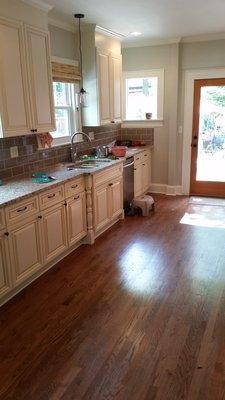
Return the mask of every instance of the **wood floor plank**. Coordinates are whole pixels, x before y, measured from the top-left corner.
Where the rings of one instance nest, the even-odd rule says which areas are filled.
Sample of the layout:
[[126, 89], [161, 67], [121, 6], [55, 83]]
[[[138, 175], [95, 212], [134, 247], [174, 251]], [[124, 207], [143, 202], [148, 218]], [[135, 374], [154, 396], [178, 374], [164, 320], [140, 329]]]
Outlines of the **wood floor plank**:
[[225, 221], [225, 207], [215, 203], [199, 205], [184, 197], [173, 197], [156, 195], [156, 211], [150, 218], [140, 217], [129, 217], [121, 221], [99, 238], [93, 246], [82, 246], [41, 277], [0, 309], [0, 400], [182, 400], [225, 400]]

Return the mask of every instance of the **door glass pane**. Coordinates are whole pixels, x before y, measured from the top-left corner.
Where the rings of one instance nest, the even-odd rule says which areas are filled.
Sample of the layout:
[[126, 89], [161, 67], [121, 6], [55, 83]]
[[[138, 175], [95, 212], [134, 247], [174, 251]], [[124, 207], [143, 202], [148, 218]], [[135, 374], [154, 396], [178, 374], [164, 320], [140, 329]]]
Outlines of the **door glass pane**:
[[197, 167], [197, 173], [196, 177], [197, 181], [206, 181], [225, 182], [225, 86], [205, 86], [201, 88], [200, 107], [199, 130], [198, 148]]
[[152, 119], [157, 119], [157, 97], [158, 77], [145, 77], [141, 78], [130, 78], [126, 79], [126, 120], [146, 120], [146, 113], [152, 113]]

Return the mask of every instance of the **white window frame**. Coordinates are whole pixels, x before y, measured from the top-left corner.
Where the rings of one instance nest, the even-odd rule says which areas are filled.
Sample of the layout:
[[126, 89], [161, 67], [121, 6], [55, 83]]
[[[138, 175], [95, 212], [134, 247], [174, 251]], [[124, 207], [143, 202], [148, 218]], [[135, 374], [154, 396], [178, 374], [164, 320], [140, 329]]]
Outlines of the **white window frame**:
[[[155, 125], [156, 126], [161, 126], [163, 121], [164, 96], [164, 69], [159, 69], [142, 70], [136, 71], [124, 71], [123, 76], [123, 127], [128, 127], [151, 126]], [[151, 120], [127, 120], [126, 117], [126, 79], [131, 78], [145, 78], [148, 77], [158, 77], [157, 100], [157, 119]]]
[[68, 93], [71, 104], [70, 106], [54, 106], [54, 110], [61, 109], [63, 109], [68, 110], [69, 118], [69, 135], [56, 138], [53, 138], [52, 146], [53, 145], [54, 146], [71, 143], [70, 142], [71, 138], [71, 136], [74, 132], [79, 130], [80, 124], [80, 112], [78, 108], [76, 106], [75, 93], [79, 91], [79, 84], [77, 83], [69, 83], [70, 87], [69, 89], [69, 93]]

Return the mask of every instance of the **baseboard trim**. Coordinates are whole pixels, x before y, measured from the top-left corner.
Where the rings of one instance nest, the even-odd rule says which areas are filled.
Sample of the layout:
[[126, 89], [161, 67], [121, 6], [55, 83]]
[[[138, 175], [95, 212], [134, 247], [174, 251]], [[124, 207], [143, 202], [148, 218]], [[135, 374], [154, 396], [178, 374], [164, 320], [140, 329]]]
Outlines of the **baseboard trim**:
[[152, 185], [151, 183], [149, 190], [153, 193], [159, 193], [174, 196], [179, 195], [183, 195], [183, 193], [182, 186], [177, 185], [173, 186], [164, 184], [154, 183]]

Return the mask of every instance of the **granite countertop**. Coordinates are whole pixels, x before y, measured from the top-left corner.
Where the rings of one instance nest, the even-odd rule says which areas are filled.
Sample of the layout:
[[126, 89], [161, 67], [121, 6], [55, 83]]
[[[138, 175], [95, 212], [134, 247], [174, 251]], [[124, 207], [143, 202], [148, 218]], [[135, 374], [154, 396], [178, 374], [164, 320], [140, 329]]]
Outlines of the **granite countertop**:
[[[123, 162], [124, 158], [120, 158], [120, 159], [105, 163], [97, 167], [92, 168], [78, 169], [68, 171], [66, 167], [70, 164], [69, 162], [64, 164], [59, 164], [45, 171], [47, 174], [56, 178], [57, 179], [53, 181], [48, 183], [39, 184], [32, 181], [31, 177], [28, 177], [11, 181], [10, 181], [2, 186], [0, 186], [0, 207], [2, 207], [24, 199], [34, 194], [37, 194], [50, 188], [56, 187], [56, 186], [65, 182], [71, 180], [76, 177], [89, 174], [93, 174], [102, 170], [104, 170], [117, 164]], [[151, 149], [151, 146], [144, 146], [146, 147], [129, 148], [127, 151], [126, 158], [132, 156], [141, 152], [147, 149]]]

